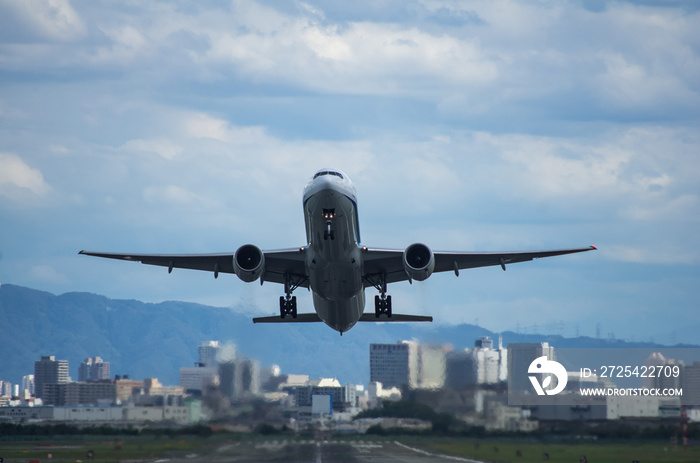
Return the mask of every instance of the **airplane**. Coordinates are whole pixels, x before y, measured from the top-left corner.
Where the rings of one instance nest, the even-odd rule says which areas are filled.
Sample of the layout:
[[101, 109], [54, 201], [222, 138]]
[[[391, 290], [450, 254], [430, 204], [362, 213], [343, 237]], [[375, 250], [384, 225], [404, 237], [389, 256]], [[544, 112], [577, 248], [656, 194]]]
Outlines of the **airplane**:
[[[404, 281], [423, 281], [436, 272], [452, 271], [458, 277], [460, 270], [488, 266], [499, 266], [506, 271], [506, 265], [540, 258], [596, 250], [595, 246], [558, 250], [507, 252], [434, 252], [424, 243], [414, 243], [403, 249], [389, 249], [373, 248], [361, 244], [356, 189], [346, 174], [336, 169], [320, 169], [304, 188], [303, 205], [306, 233], [306, 244], [297, 248], [264, 251], [252, 244], [241, 245], [234, 253], [198, 254], [128, 254], [82, 251], [78, 254], [137, 262], [166, 267], [170, 274], [175, 267], [213, 272], [215, 279], [222, 273], [236, 274], [243, 282], [270, 282], [284, 285], [284, 294], [279, 301], [279, 315], [253, 318], [253, 323], [323, 322], [342, 335], [358, 322], [431, 322], [433, 317], [392, 313], [392, 297], [386, 293], [388, 284]], [[298, 313], [296, 297], [292, 293], [300, 287], [311, 291], [315, 313]], [[371, 287], [379, 291], [374, 300], [374, 313], [365, 313], [365, 289]]]

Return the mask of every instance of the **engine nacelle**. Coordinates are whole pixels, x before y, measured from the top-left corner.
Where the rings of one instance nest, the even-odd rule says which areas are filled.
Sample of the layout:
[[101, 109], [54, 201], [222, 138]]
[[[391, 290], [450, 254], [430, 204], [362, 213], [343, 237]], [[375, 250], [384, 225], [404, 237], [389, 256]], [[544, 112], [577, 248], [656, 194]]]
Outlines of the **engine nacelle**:
[[414, 279], [420, 281], [427, 279], [433, 272], [435, 267], [435, 263], [433, 254], [429, 247], [420, 243], [414, 243], [407, 247], [403, 254], [403, 265], [406, 272], [410, 279]]
[[251, 244], [247, 244], [238, 248], [233, 257], [233, 265], [235, 274], [242, 280], [245, 282], [252, 282], [258, 279], [262, 275], [265, 265], [264, 258], [264, 254], [258, 247]]

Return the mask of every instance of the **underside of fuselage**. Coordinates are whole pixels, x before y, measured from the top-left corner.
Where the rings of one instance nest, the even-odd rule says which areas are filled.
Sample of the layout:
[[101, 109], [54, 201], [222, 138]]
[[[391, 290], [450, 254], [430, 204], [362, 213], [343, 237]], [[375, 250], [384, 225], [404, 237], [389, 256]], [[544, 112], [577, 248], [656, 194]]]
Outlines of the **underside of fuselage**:
[[342, 333], [347, 331], [355, 325], [359, 320], [363, 313], [365, 304], [365, 297], [363, 289], [351, 298], [343, 300], [328, 300], [323, 298], [316, 293], [313, 293], [313, 301], [316, 312], [324, 323], [333, 329]]
[[359, 233], [356, 220], [357, 215], [354, 191], [348, 188], [334, 178], [316, 180], [305, 196], [304, 201], [308, 245], [306, 252], [306, 263], [309, 286], [313, 293], [313, 302], [317, 315], [330, 327], [342, 333], [355, 325], [363, 313], [365, 304], [364, 287], [362, 281], [362, 263], [359, 244]]

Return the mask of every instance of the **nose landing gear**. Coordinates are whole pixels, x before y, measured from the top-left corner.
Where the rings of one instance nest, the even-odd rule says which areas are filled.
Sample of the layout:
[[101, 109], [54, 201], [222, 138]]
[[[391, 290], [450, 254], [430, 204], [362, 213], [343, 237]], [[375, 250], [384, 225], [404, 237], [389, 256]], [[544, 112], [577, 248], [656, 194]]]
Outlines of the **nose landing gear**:
[[326, 226], [326, 230], [324, 230], [324, 240], [334, 240], [335, 238], [334, 230], [332, 227], [332, 223], [331, 221], [327, 221]]
[[323, 209], [323, 217], [326, 221], [326, 228], [324, 231], [324, 240], [335, 240], [335, 235], [333, 227], [333, 220], [335, 216], [335, 209]]

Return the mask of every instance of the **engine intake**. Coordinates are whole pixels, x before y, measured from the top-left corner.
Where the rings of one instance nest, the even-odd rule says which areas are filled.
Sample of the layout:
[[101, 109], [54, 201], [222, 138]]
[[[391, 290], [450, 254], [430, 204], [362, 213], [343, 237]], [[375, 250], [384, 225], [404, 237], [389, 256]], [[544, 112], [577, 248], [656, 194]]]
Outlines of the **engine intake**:
[[247, 244], [238, 248], [234, 255], [233, 260], [234, 272], [239, 278], [245, 282], [252, 282], [260, 278], [264, 269], [264, 254], [258, 247], [251, 244]]
[[414, 279], [420, 281], [427, 279], [433, 272], [435, 267], [435, 263], [433, 254], [429, 247], [421, 243], [414, 243], [407, 247], [403, 254], [403, 265], [406, 272], [410, 279]]

